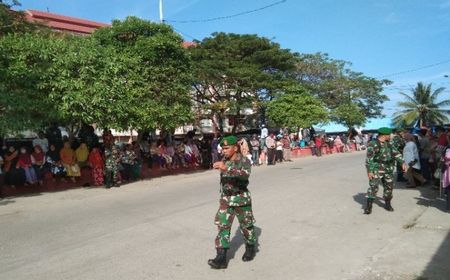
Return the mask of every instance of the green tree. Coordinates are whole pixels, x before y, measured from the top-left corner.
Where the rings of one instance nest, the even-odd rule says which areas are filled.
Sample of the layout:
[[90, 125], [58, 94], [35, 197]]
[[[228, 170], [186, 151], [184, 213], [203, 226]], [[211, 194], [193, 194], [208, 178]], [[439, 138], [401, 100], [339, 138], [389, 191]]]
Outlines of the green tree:
[[[186, 50], [182, 48], [182, 39], [170, 26], [163, 24], [158, 24], [132, 17], [128, 17], [125, 21], [114, 20], [111, 27], [102, 28], [93, 33], [93, 39], [97, 41], [100, 47], [107, 48], [112, 57], [114, 65], [107, 65], [107, 70], [103, 79], [108, 79], [109, 75], [115, 78], [103, 89], [105, 97], [111, 95], [125, 102], [110, 102], [110, 117], [115, 119], [105, 123], [115, 124], [124, 129], [128, 127], [145, 130], [158, 128], [171, 130], [192, 119], [191, 102], [189, 92], [191, 81], [190, 69], [191, 70], [190, 60]], [[120, 110], [119, 116], [114, 114]]]
[[41, 87], [45, 80], [45, 76], [57, 54], [58, 45], [62, 39], [50, 37], [45, 37], [35, 34], [29, 33], [23, 34], [12, 34], [0, 37], [0, 133], [11, 133], [30, 129], [41, 128], [44, 124], [48, 123], [55, 114], [54, 110], [55, 106], [47, 98], [47, 91]]
[[32, 23], [26, 20], [24, 12], [20, 11], [15, 11], [10, 8], [20, 5], [19, 1], [15, 0], [10, 1], [0, 1], [0, 37], [8, 34], [17, 33], [27, 33], [31, 32], [44, 31], [48, 32], [48, 29], [41, 25], [36, 23]]
[[366, 120], [366, 117], [364, 113], [360, 107], [357, 104], [353, 103], [344, 103], [340, 105], [332, 112], [333, 118], [336, 122], [344, 125], [348, 128], [350, 128], [356, 126], [363, 126]]
[[194, 46], [189, 48], [192, 57], [194, 77], [194, 91], [192, 96], [200, 116], [206, 115], [212, 119], [215, 131], [223, 132], [223, 121], [226, 115], [234, 117], [237, 123], [233, 127], [233, 131], [237, 130], [238, 124], [244, 122], [241, 109], [252, 108], [257, 111], [264, 100], [275, 91], [286, 86], [290, 82], [286, 73], [294, 68], [295, 57], [289, 50], [280, 48], [278, 44], [272, 42], [268, 39], [259, 37], [255, 35], [246, 35], [219, 33], [215, 33], [210, 37], [206, 38]]
[[406, 101], [398, 102], [398, 106], [402, 109], [396, 113], [395, 112], [393, 121], [396, 126], [401, 126], [405, 124], [408, 126], [414, 125], [418, 120], [420, 125], [420, 126], [427, 125], [443, 124], [449, 120], [447, 116], [450, 112], [448, 108], [450, 105], [450, 99], [446, 99], [438, 102], [439, 95], [446, 89], [441, 87], [433, 91], [432, 88], [432, 84], [425, 85], [420, 81], [415, 88], [411, 89], [411, 95], [402, 92], [398, 93], [405, 98]]
[[[347, 123], [345, 119], [340, 120], [340, 117], [349, 117], [342, 113], [342, 108], [338, 110], [342, 103], [351, 103], [354, 105], [347, 105], [353, 108], [360, 107], [354, 112], [362, 112], [365, 118], [372, 118], [382, 116], [382, 104], [388, 100], [387, 95], [382, 94], [383, 86], [391, 84], [389, 80], [380, 80], [366, 76], [362, 73], [353, 71], [349, 68], [351, 64], [345, 61], [332, 59], [326, 54], [320, 53], [314, 54], [300, 54], [297, 56], [296, 69], [293, 73], [293, 77], [303, 86], [309, 90], [313, 95], [321, 99], [332, 113], [332, 119], [340, 123]], [[340, 114], [333, 115], [335, 112]]]
[[295, 130], [299, 128], [305, 128], [320, 123], [328, 121], [328, 113], [325, 107], [321, 101], [312, 95], [306, 90], [300, 87], [295, 87], [289, 89], [268, 103], [267, 108], [267, 113], [269, 117], [277, 126], [284, 127], [288, 127]]

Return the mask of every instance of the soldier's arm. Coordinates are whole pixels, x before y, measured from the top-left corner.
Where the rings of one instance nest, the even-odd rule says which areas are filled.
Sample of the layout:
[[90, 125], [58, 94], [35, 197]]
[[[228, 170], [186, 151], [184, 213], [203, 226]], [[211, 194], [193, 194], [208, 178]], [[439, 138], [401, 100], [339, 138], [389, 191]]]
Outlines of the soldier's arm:
[[232, 178], [243, 180], [248, 179], [250, 175], [251, 171], [251, 165], [250, 161], [247, 159], [240, 164], [233, 164], [227, 165], [227, 169], [222, 174], [223, 177]]
[[375, 167], [376, 167], [374, 159], [375, 157], [375, 146], [374, 142], [370, 142], [368, 145], [367, 149], [366, 160], [366, 164], [367, 172], [370, 173], [374, 173], [375, 171]]
[[392, 147], [392, 151], [394, 158], [398, 163], [398, 164], [402, 164], [404, 162], [403, 158], [402, 153], [399, 152], [397, 148], [398, 147]]

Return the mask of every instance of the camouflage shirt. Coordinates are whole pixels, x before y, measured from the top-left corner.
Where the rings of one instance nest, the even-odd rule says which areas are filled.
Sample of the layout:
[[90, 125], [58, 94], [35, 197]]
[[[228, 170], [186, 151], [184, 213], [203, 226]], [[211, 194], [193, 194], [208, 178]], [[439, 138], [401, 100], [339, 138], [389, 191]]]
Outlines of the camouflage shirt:
[[226, 200], [227, 204], [230, 206], [237, 206], [250, 205], [251, 203], [250, 194], [247, 188], [249, 182], [249, 178], [251, 171], [251, 162], [245, 157], [238, 153], [236, 160], [229, 160], [225, 162], [227, 169], [226, 171], [221, 172], [220, 180], [221, 184], [222, 199]]
[[106, 149], [105, 152], [105, 167], [108, 171], [109, 170], [117, 171], [119, 167], [119, 163], [121, 159], [120, 156], [120, 155], [117, 150]]
[[404, 139], [399, 135], [395, 135], [390, 142], [391, 142], [392, 146], [398, 151], [403, 151], [403, 147], [404, 148], [406, 143]]
[[387, 141], [385, 142], [381, 142], [378, 140], [374, 140], [369, 143], [367, 149], [366, 166], [368, 173], [382, 172], [380, 173], [388, 172], [392, 172], [394, 168], [394, 162], [396, 161], [400, 164], [404, 162], [401, 154], [394, 145]]

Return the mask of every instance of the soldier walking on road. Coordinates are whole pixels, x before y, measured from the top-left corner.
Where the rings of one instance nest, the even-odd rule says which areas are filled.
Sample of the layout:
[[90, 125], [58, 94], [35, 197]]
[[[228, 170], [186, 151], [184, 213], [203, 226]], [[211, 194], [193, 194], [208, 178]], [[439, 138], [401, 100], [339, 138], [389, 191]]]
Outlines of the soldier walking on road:
[[255, 221], [253, 216], [251, 198], [250, 193], [247, 188], [251, 169], [251, 164], [249, 160], [240, 154], [237, 144], [237, 138], [234, 136], [228, 136], [223, 138], [220, 144], [222, 148], [222, 154], [225, 161], [220, 161], [213, 164], [213, 168], [220, 171], [221, 195], [220, 202], [220, 206], [215, 218], [215, 223], [218, 227], [218, 234], [215, 240], [215, 244], [217, 252], [217, 256], [213, 259], [208, 260], [208, 264], [214, 269], [222, 269], [227, 268], [227, 260], [226, 255], [230, 245], [230, 236], [232, 223], [236, 215], [240, 225], [240, 229], [244, 237], [246, 244], [246, 249], [242, 259], [244, 261], [251, 261], [255, 257], [257, 237], [255, 233], [254, 226]]
[[394, 177], [395, 161], [402, 165], [403, 172], [406, 168], [401, 154], [389, 141], [392, 130], [389, 128], [383, 127], [378, 130], [379, 135], [377, 139], [370, 142], [367, 149], [366, 165], [369, 181], [367, 204], [364, 214], [371, 214], [372, 210], [372, 205], [377, 193], [380, 183], [384, 189], [383, 195], [385, 202], [385, 209], [389, 211], [394, 211], [391, 205], [393, 186], [394, 188]]

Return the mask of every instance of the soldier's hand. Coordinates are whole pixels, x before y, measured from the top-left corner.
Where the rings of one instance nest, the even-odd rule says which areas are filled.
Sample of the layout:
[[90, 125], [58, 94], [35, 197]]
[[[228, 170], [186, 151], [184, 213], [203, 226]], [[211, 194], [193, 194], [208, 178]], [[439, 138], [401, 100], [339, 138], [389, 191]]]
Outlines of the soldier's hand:
[[369, 171], [368, 176], [369, 180], [372, 180], [374, 178], [374, 174], [370, 172]]
[[215, 162], [213, 165], [213, 168], [216, 169], [223, 171], [224, 171], [226, 170], [226, 166], [224, 162], [222, 161], [217, 161], [219, 162]]

